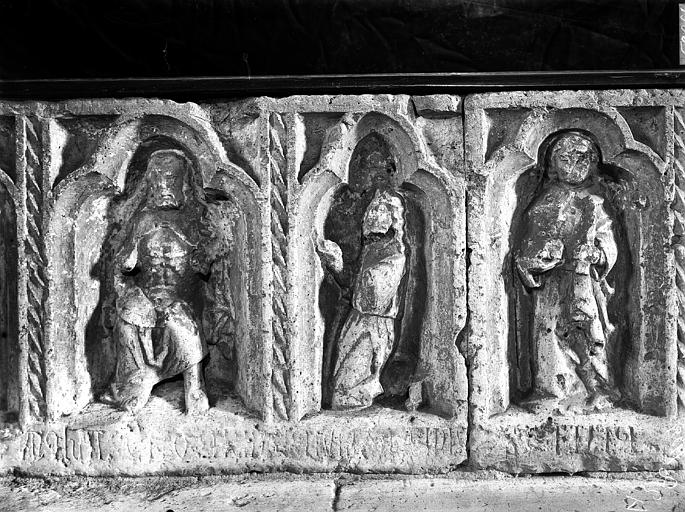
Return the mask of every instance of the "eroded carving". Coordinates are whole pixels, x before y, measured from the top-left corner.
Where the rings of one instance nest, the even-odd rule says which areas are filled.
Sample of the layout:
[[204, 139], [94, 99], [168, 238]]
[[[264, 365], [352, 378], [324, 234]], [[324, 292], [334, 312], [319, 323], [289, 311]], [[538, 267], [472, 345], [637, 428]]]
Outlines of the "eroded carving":
[[641, 104], [629, 93], [587, 91], [560, 95], [541, 93], [534, 98], [518, 93], [475, 96], [466, 115], [467, 155], [473, 176], [469, 198], [470, 288], [471, 405], [473, 413], [470, 444], [474, 464], [480, 467], [494, 467], [512, 471], [566, 471], [664, 467], [672, 462], [672, 445], [661, 441], [680, 430], [673, 418], [677, 396], [677, 345], [681, 329], [676, 325], [679, 236], [678, 168], [672, 169], [667, 143], [675, 142], [667, 123], [657, 122], [667, 110], [652, 90]]
[[185, 407], [188, 412], [201, 412], [209, 409], [200, 364], [207, 352], [201, 321], [202, 316], [201, 287], [208, 275], [214, 258], [211, 237], [205, 222], [206, 210], [191, 181], [192, 164], [180, 150], [166, 149], [150, 154], [145, 178], [146, 196], [126, 228], [126, 234], [115, 255], [114, 276], [116, 303], [113, 321], [117, 346], [116, 366], [109, 392], [101, 397], [103, 401], [110, 402], [125, 410], [136, 412], [146, 405], [154, 384], [182, 373], [184, 377]]
[[[368, 407], [383, 390], [380, 380], [382, 371], [394, 347], [395, 337], [395, 324], [399, 311], [401, 298], [399, 294], [400, 285], [405, 272], [404, 214], [405, 209], [399, 194], [377, 190], [364, 215], [362, 249], [358, 271], [352, 288], [352, 307], [337, 337], [337, 354], [332, 379], [331, 405], [333, 409], [351, 409]], [[334, 241], [321, 241], [319, 252], [329, 268], [334, 272], [341, 272], [343, 268], [342, 251]]]
[[544, 180], [537, 196], [524, 214], [522, 236], [514, 261], [521, 281], [532, 296], [531, 331], [533, 350], [533, 395], [526, 400], [526, 406], [534, 410], [552, 398], [562, 410], [571, 407], [595, 410], [605, 409], [620, 397], [607, 358], [607, 346], [615, 330], [608, 313], [607, 304], [614, 291], [606, 279], [615, 265], [619, 248], [614, 233], [616, 221], [598, 183], [599, 149], [589, 137], [578, 132], [567, 132], [555, 137], [548, 151]]
[[[465, 321], [464, 185], [459, 97], [418, 98], [415, 110], [408, 96], [366, 96], [259, 98], [240, 104], [179, 104], [165, 100], [39, 103], [38, 117], [26, 106], [9, 106], [19, 134], [15, 148], [16, 172], [4, 168], [8, 203], [0, 192], [0, 212], [9, 217], [10, 199], [17, 202], [17, 223], [7, 223], [7, 260], [0, 246], [0, 275], [18, 249], [18, 291], [9, 290], [13, 283], [0, 282], [20, 302], [15, 310], [0, 299], [1, 310], [17, 314], [18, 347], [0, 346], [17, 355], [22, 430], [0, 440], [0, 469], [19, 467], [28, 472], [137, 474], [213, 467], [221, 471], [280, 469], [386, 471], [440, 470], [464, 462], [467, 388], [459, 335]], [[338, 255], [327, 270], [321, 268], [326, 246]], [[353, 409], [373, 406], [368, 412], [344, 415], [320, 409]], [[0, 397], [0, 406], [12, 410], [10, 391]], [[15, 365], [0, 353], [1, 370]], [[10, 240], [12, 229], [22, 238]], [[0, 125], [0, 146], [6, 140]], [[0, 386], [11, 380], [2, 374]]]

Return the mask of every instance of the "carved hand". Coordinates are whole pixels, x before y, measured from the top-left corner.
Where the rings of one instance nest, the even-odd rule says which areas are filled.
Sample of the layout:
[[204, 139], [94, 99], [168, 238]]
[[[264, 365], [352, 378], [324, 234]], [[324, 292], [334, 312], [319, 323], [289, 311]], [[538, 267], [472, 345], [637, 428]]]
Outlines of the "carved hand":
[[541, 286], [540, 282], [536, 280], [529, 270], [529, 261], [525, 261], [524, 262], [525, 258], [521, 258], [516, 260], [516, 267], [522, 282], [528, 288], [537, 288]]
[[592, 244], [587, 243], [579, 245], [574, 251], [573, 256], [574, 261], [585, 262], [595, 265], [600, 263], [603, 257], [603, 253], [600, 248]]
[[342, 252], [339, 246], [335, 242], [321, 238], [316, 241], [316, 249], [325, 267], [327, 267], [337, 274], [343, 270], [343, 263]]
[[563, 256], [564, 244], [559, 240], [548, 240], [540, 251], [533, 257], [518, 257], [516, 260], [516, 266], [522, 281], [527, 288], [537, 288], [541, 286], [541, 282], [536, 279], [533, 274], [541, 274], [554, 268], [563, 263]]

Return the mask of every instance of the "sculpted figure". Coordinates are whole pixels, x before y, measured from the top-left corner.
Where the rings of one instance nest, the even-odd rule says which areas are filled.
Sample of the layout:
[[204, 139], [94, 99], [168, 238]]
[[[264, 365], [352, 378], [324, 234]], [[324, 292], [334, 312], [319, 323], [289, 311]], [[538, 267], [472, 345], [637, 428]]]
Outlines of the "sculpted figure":
[[607, 303], [613, 292], [606, 279], [616, 261], [618, 249], [610, 209], [595, 181], [600, 154], [594, 142], [579, 132], [566, 132], [553, 141], [548, 152], [545, 182], [538, 196], [524, 213], [522, 239], [515, 257], [515, 265], [522, 283], [533, 295], [533, 316], [532, 323], [534, 384], [530, 405], [549, 399], [572, 408], [579, 407], [583, 410], [599, 410], [609, 406], [618, 396], [607, 362], [607, 341], [614, 329], [607, 315]]
[[114, 278], [116, 292], [115, 335], [117, 342], [117, 361], [110, 392], [104, 398], [124, 410], [136, 412], [146, 404], [156, 383], [182, 373], [184, 378], [186, 412], [203, 412], [209, 408], [200, 364], [207, 351], [200, 324], [202, 276], [209, 274], [211, 262], [207, 253], [208, 242], [203, 222], [205, 206], [195, 194], [191, 181], [191, 163], [180, 150], [159, 150], [150, 155], [145, 178], [146, 198], [131, 220], [123, 243], [115, 255]]
[[[404, 204], [396, 193], [378, 190], [365, 212], [363, 220], [363, 237], [359, 268], [352, 287], [352, 308], [337, 338], [337, 357], [333, 374], [331, 407], [336, 410], [359, 409], [372, 405], [374, 398], [384, 392], [379, 377], [392, 350], [395, 337], [395, 319], [398, 314], [399, 299], [398, 292], [405, 269], [406, 256], [403, 238], [404, 228]], [[341, 249], [331, 240], [319, 242], [319, 252], [325, 264], [335, 272], [340, 272], [343, 266]]]

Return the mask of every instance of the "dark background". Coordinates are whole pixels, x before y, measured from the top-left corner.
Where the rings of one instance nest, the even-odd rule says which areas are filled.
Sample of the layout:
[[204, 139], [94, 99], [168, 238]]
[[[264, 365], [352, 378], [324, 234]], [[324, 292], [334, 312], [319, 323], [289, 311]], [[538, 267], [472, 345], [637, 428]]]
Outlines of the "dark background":
[[659, 0], [598, 1], [594, 0], [554, 1], [527, 0], [241, 0], [0, 0], [0, 79], [100, 78], [343, 74], [585, 70], [652, 70], [678, 67], [678, 2]]

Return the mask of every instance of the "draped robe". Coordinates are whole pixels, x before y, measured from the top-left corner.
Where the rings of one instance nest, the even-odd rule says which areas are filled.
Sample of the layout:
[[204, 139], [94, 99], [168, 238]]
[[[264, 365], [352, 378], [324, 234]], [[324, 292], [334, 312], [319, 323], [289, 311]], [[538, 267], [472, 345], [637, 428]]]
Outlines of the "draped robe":
[[395, 337], [394, 323], [398, 313], [399, 300], [398, 292], [405, 268], [404, 244], [394, 239], [381, 239], [366, 244], [362, 250], [361, 265], [353, 286], [352, 308], [339, 334], [338, 351], [333, 378], [332, 408], [337, 409], [362, 408], [371, 405], [374, 398], [384, 391], [380, 383], [380, 374], [392, 350]]
[[[554, 183], [541, 193], [525, 214], [523, 237], [515, 260], [520, 272], [529, 272], [540, 283], [539, 287], [530, 288], [533, 298], [532, 339], [533, 357], [533, 396], [563, 399], [572, 396], [589, 397], [612, 394], [613, 380], [607, 364], [607, 342], [614, 329], [607, 315], [607, 304], [613, 292], [606, 279], [616, 261], [618, 251], [613, 229], [613, 222], [607, 211], [604, 199], [591, 187]], [[579, 257], [578, 252], [586, 243], [600, 250], [599, 261], [593, 264], [587, 258]], [[540, 270], [549, 254], [549, 248], [562, 251], [562, 257], [551, 270]]]

